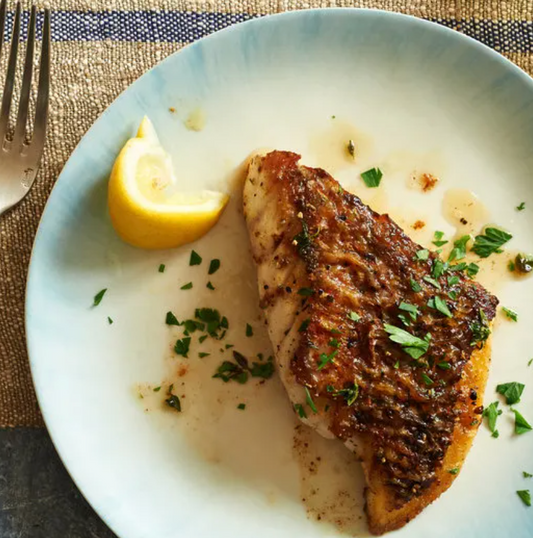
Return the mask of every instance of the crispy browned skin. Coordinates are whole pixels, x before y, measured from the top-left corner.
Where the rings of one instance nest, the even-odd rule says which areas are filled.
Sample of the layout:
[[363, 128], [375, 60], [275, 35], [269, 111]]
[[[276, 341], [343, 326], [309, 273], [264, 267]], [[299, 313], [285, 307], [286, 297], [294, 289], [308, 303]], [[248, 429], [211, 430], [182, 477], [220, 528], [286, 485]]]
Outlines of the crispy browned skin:
[[[325, 421], [327, 430], [351, 446], [362, 459], [368, 484], [366, 495], [370, 530], [378, 534], [401, 527], [446, 489], [456, 476], [448, 471], [462, 463], [480, 422], [481, 402], [490, 357], [488, 345], [472, 345], [481, 322], [480, 309], [489, 322], [494, 318], [498, 300], [461, 272], [448, 272], [431, 281], [438, 255], [431, 253], [427, 260], [416, 259], [420, 249], [387, 215], [379, 215], [346, 191], [325, 171], [297, 165], [301, 156], [286, 152], [274, 152], [253, 159], [245, 188], [244, 209], [252, 239], [252, 250], [259, 269], [261, 298], [280, 367], [287, 366], [282, 376], [294, 402], [304, 406], [310, 422]], [[431, 335], [429, 350], [416, 361], [389, 338], [384, 323], [401, 328], [420, 338]], [[319, 412], [315, 415], [305, 400], [294, 396], [290, 386], [292, 382], [307, 388]], [[398, 316], [410, 316], [399, 308], [402, 302], [418, 306], [419, 315], [405, 327]], [[260, 233], [267, 220], [260, 210], [260, 198], [268, 202], [268, 218], [275, 222], [271, 235]], [[279, 303], [292, 305], [282, 335], [278, 326]], [[443, 299], [454, 316], [450, 318], [427, 304], [436, 297]], [[343, 390], [352, 388], [357, 384], [359, 395], [350, 405]], [[314, 290], [308, 298], [297, 293], [302, 287]], [[449, 276], [458, 276], [459, 282], [449, 286]], [[337, 354], [322, 367], [325, 355]], [[456, 300], [450, 299], [449, 292], [456, 292]], [[422, 288], [414, 292], [413, 281]], [[354, 311], [360, 319], [351, 320]], [[274, 272], [284, 275], [280, 281]]]

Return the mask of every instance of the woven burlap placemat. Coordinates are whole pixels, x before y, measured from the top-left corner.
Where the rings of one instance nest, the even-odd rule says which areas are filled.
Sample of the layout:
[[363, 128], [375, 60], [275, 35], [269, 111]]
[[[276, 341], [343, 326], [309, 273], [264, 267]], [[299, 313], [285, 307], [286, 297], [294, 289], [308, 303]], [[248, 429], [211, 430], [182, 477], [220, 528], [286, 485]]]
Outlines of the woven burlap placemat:
[[15, 209], [0, 218], [0, 427], [39, 426], [43, 424], [33, 388], [25, 345], [24, 316], [25, 281], [34, 237], [42, 211], [54, 183], [78, 141], [102, 112], [122, 91], [149, 68], [194, 39], [228, 25], [255, 16], [295, 9], [318, 7], [357, 7], [376, 8], [405, 13], [439, 22], [486, 42], [528, 72], [533, 72], [533, 2], [529, 0], [350, 0], [332, 1], [244, 0], [240, 1], [218, 0], [205, 1], [195, 0], [56, 0], [50, 5], [54, 11], [52, 60], [53, 76], [49, 132], [43, 160], [36, 184], [27, 198]]

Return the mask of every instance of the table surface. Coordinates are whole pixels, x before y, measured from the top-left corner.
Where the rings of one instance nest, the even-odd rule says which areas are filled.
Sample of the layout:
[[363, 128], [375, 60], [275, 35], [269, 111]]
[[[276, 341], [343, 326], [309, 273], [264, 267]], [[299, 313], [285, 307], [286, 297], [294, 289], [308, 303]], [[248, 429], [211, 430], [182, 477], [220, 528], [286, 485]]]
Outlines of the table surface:
[[[56, 0], [50, 2], [55, 11], [52, 18], [54, 85], [52, 91], [49, 134], [42, 167], [36, 185], [24, 202], [0, 220], [0, 538], [110, 538], [114, 535], [92, 510], [68, 475], [43, 425], [32, 388], [25, 350], [23, 313], [25, 277], [36, 227], [47, 197], [62, 167], [82, 135], [116, 96], [147, 69], [184, 45], [212, 31], [257, 15], [307, 7], [351, 6], [388, 9], [430, 19], [464, 32], [498, 50], [527, 71], [533, 72], [533, 2], [527, 0], [334, 0], [157, 0]], [[42, 7], [46, 0], [34, 0]]]

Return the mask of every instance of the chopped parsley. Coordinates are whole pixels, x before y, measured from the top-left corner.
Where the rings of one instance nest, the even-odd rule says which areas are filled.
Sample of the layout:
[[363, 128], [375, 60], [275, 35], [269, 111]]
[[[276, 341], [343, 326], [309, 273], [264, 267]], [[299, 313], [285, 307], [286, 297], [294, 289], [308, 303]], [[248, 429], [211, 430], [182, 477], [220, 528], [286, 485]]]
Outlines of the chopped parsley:
[[[419, 313], [418, 308], [412, 304], [406, 303], [402, 301], [399, 306], [399, 309], [408, 313], [409, 316], [412, 321], [416, 321], [417, 317]], [[403, 314], [399, 314], [398, 318], [399, 317], [405, 325], [409, 325], [410, 321]]]
[[318, 368], [318, 370], [322, 370], [325, 366], [333, 361], [338, 352], [338, 350], [334, 350], [331, 354], [321, 353], [320, 356], [320, 362]]
[[440, 369], [447, 370], [451, 368], [451, 367], [450, 363], [446, 361], [442, 361], [438, 363], [437, 362], [437, 367], [442, 368]]
[[460, 469], [459, 467], [454, 467], [456, 468], [453, 468], [447, 471], [449, 472], [449, 473], [453, 475], [457, 475]]
[[294, 408], [296, 412], [300, 418], [307, 418], [307, 415], [304, 408], [302, 404], [296, 404], [295, 403]]
[[434, 382], [428, 375], [423, 372], [421, 373], [421, 377], [425, 384], [429, 386], [433, 384]]
[[453, 318], [453, 315], [449, 309], [446, 302], [440, 297], [439, 296], [435, 296], [434, 301], [435, 299], [435, 309], [437, 310], [449, 318]]
[[308, 227], [305, 221], [302, 218], [301, 223], [302, 227], [302, 231], [298, 233], [298, 234], [294, 236], [293, 241], [296, 244], [299, 255], [302, 256], [305, 252], [311, 245], [311, 236], [310, 238]]
[[164, 264], [160, 264], [159, 267], [158, 272], [160, 273], [164, 273], [165, 271], [165, 266]]
[[190, 282], [184, 285], [179, 289], [183, 290], [187, 290], [192, 289], [194, 283]]
[[453, 286], [459, 283], [460, 282], [460, 278], [458, 276], [454, 275], [452, 276], [448, 276], [447, 281], [449, 286]]
[[180, 323], [175, 316], [170, 310], [168, 313], [167, 311], [165, 322], [168, 325], [174, 325], [178, 326], [181, 325]]
[[412, 290], [416, 293], [422, 291], [422, 288], [420, 284], [412, 278], [410, 279], [410, 283]]
[[498, 410], [499, 402], [495, 401], [485, 408], [483, 412], [482, 416], [487, 418], [488, 427], [491, 432], [493, 437], [497, 438], [499, 435], [498, 429], [497, 431], [496, 426], [497, 417], [502, 414], [502, 410]]
[[303, 387], [305, 388], [306, 396], [306, 401], [311, 410], [316, 414], [318, 412], [315, 404], [307, 387]]
[[241, 384], [245, 384], [248, 379], [248, 372], [244, 370], [241, 366], [230, 361], [224, 361], [218, 368], [216, 372], [213, 376], [213, 378], [219, 378], [226, 383], [233, 380]]
[[232, 344], [226, 344], [225, 347], [226, 350], [231, 348], [235, 346]]
[[236, 362], [225, 361], [220, 365], [213, 377], [222, 379], [225, 382], [234, 380], [243, 385], [248, 380], [249, 376], [267, 379], [271, 378], [274, 372], [274, 367], [273, 358], [269, 357], [268, 362], [253, 362], [251, 367], [247, 358], [237, 351], [233, 351], [233, 357]]
[[349, 387], [338, 390], [335, 390], [334, 386], [328, 385], [326, 390], [334, 396], [343, 396], [348, 406], [351, 406], [357, 399], [359, 395], [359, 388], [358, 384], [354, 382], [352, 387]]
[[530, 273], [533, 269], [533, 258], [525, 254], [519, 253], [515, 258], [515, 268], [521, 273]]
[[516, 263], [512, 260], [511, 259], [508, 263], [508, 269], [510, 272], [514, 272], [516, 267], [515, 264]]
[[471, 346], [477, 346], [478, 348], [482, 348], [486, 340], [487, 340], [491, 333], [489, 326], [488, 320], [483, 310], [479, 308], [479, 321], [476, 321], [471, 324], [470, 327], [472, 334]]
[[94, 307], [98, 306], [101, 302], [107, 290], [107, 288], [103, 289], [94, 296], [93, 303], [93, 307]]
[[531, 495], [529, 490], [520, 490], [516, 492], [519, 497], [526, 506], [530, 507], [531, 505]]
[[381, 170], [378, 168], [373, 168], [361, 173], [361, 176], [366, 186], [370, 188], [374, 188], [379, 186], [383, 175]]
[[511, 239], [512, 239], [512, 235], [502, 230], [493, 227], [489, 227], [484, 230], [484, 234], [476, 236], [472, 251], [482, 258], [486, 258], [494, 253], [501, 253], [502, 251], [501, 247]]
[[245, 410], [246, 406], [247, 405], [243, 403], [239, 403], [241, 404], [238, 404], [237, 409], [241, 410]]
[[449, 292], [448, 293], [449, 298], [453, 300], [454, 302], [457, 298], [457, 292], [453, 290]]
[[253, 335], [253, 329], [251, 325], [247, 323], [246, 326], [245, 333], [247, 337], [252, 337]]
[[153, 392], [159, 392], [161, 390], [161, 386], [160, 386], [153, 388]]
[[429, 250], [427, 249], [419, 249], [415, 254], [416, 259], [421, 261], [425, 261], [428, 260], [429, 256]]
[[208, 335], [203, 335], [199, 337], [199, 343], [202, 343], [207, 339]]
[[467, 275], [471, 278], [473, 278], [479, 271], [479, 265], [478, 265], [474, 263], [469, 263], [466, 269], [466, 271]]
[[433, 278], [426, 275], [426, 276], [423, 277], [423, 280], [430, 284], [436, 288], [441, 290], [441, 286], [439, 282]]
[[181, 403], [179, 397], [175, 395], [171, 394], [169, 398], [165, 399], [165, 403], [170, 407], [174, 409], [178, 412], [181, 412]]
[[184, 357], [187, 359], [190, 346], [191, 338], [189, 337], [185, 337], [182, 339], [178, 339], [175, 344], [174, 349], [175, 353]]
[[400, 361], [398, 359], [393, 366], [394, 369], [398, 369], [400, 365]]
[[533, 476], [533, 474], [531, 474], [525, 471], [522, 472], [524, 478], [532, 478]]
[[203, 352], [199, 352], [198, 354], [199, 358], [204, 358], [210, 355], [210, 353]]
[[436, 259], [434, 263], [432, 269], [432, 276], [436, 279], [437, 279], [446, 271], [448, 267], [448, 263], [441, 262], [443, 261], [439, 259]]
[[508, 308], [504, 307], [502, 307], [502, 309], [508, 319], [510, 319], [515, 322], [519, 321], [518, 320], [518, 314], [514, 311]]
[[517, 207], [516, 205], [516, 210], [521, 211], [523, 211], [525, 208], [525, 202], [521, 202]]
[[307, 297], [308, 297], [312, 296], [315, 292], [313, 289], [304, 287], [304, 288], [299, 289], [297, 293], [302, 296]]
[[513, 405], [520, 402], [520, 398], [526, 385], [516, 382], [511, 382], [497, 385], [496, 392], [502, 395], [506, 398], [506, 403], [509, 405]]
[[189, 264], [191, 266], [200, 265], [202, 261], [202, 259], [200, 255], [196, 252], [193, 249], [191, 252]]
[[515, 409], [511, 409], [515, 416], [515, 430], [514, 430], [516, 434], [520, 435], [527, 432], [532, 430], [531, 426], [521, 414], [520, 412]]
[[350, 311], [348, 316], [350, 320], [355, 321], [353, 322], [358, 322], [361, 318], [361, 316], [355, 312], [354, 311]]
[[212, 260], [211, 260], [208, 271], [208, 274], [211, 275], [215, 273], [220, 267], [221, 263], [219, 259], [214, 259]]
[[532, 362], [533, 363], [533, 358], [529, 360], [528, 363], [528, 367], [531, 366]]
[[466, 249], [467, 245], [471, 238], [471, 235], [464, 235], [454, 242], [454, 248], [452, 249], [448, 258], [448, 262], [457, 261], [466, 258]]
[[392, 341], [401, 345], [404, 352], [405, 352], [413, 358], [418, 359], [428, 350], [429, 346], [430, 335], [428, 333], [424, 339], [421, 339], [400, 328], [388, 324], [384, 324], [384, 330], [390, 335], [389, 337]]
[[113, 320], [112, 318], [108, 316], [107, 318], [108, 322], [109, 325], [113, 324]]
[[435, 246], [440, 247], [441, 247], [449, 242], [447, 240], [443, 240], [444, 234], [444, 232], [440, 231], [435, 231], [434, 235], [434, 239], [432, 242]]
[[209, 281], [206, 285], [207, 288], [211, 290], [215, 290], [215, 288], [211, 282]]
[[298, 332], [304, 332], [308, 327], [310, 323], [310, 318], [306, 318], [301, 324], [298, 330]]
[[253, 377], [257, 377], [265, 379], [270, 379], [274, 373], [274, 364], [271, 356], [268, 362], [256, 362], [252, 363], [252, 367], [250, 368], [250, 372]]

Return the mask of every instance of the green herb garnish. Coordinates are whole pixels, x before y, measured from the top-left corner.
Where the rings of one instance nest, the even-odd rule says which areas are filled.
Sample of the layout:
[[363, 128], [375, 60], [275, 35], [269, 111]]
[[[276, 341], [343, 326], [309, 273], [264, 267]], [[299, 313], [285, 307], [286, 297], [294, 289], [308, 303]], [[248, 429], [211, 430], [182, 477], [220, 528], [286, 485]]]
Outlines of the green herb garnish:
[[107, 318], [108, 322], [109, 325], [113, 324], [113, 320], [112, 318], [108, 316]]
[[496, 438], [499, 436], [498, 430], [496, 429], [496, 425], [497, 417], [502, 414], [502, 410], [498, 410], [499, 402], [495, 401], [485, 408], [483, 412], [482, 416], [487, 418], [487, 421], [489, 429], [492, 433], [492, 436]]
[[252, 337], [253, 335], [253, 329], [251, 325], [247, 323], [246, 326], [245, 333], [247, 337]]
[[348, 316], [350, 320], [355, 321], [353, 322], [358, 322], [361, 318], [361, 316], [355, 312], [354, 311], [350, 311]]
[[210, 355], [210, 353], [203, 352], [199, 352], [198, 354], [199, 358], [204, 358]]
[[515, 409], [510, 409], [515, 415], [515, 433], [519, 435], [527, 432], [532, 430], [531, 426], [521, 414], [520, 412]]
[[167, 311], [165, 322], [168, 325], [173, 325], [178, 326], [182, 325], [180, 323], [175, 316], [170, 310], [168, 313]]
[[419, 313], [417, 306], [412, 304], [406, 303], [402, 301], [399, 306], [399, 309], [407, 312], [412, 320], [416, 321], [418, 313]]
[[206, 285], [207, 288], [211, 290], [215, 290], [215, 288], [211, 282], [209, 281]]
[[253, 377], [257, 377], [265, 379], [270, 379], [274, 373], [275, 369], [272, 360], [267, 361], [269, 362], [258, 363], [256, 362], [252, 363], [252, 367], [250, 368], [250, 372]]
[[346, 402], [349, 407], [357, 400], [359, 393], [359, 388], [358, 384], [354, 382], [352, 387], [349, 387], [338, 390], [335, 390], [334, 386], [328, 385], [326, 390], [334, 396], [340, 396], [344, 397]]
[[501, 247], [511, 239], [512, 239], [512, 235], [500, 229], [490, 227], [485, 229], [483, 234], [476, 236], [472, 251], [482, 258], [485, 258], [494, 253], [501, 253], [502, 251]]
[[530, 491], [528, 490], [521, 490], [516, 492], [519, 497], [526, 506], [530, 507], [531, 505], [531, 498]]
[[390, 335], [389, 337], [392, 341], [401, 345], [404, 352], [405, 352], [413, 358], [418, 359], [428, 350], [429, 346], [430, 334], [426, 335], [425, 339], [421, 339], [400, 328], [388, 324], [384, 324], [384, 330]]
[[248, 379], [248, 372], [244, 370], [241, 366], [230, 361], [224, 361], [218, 368], [216, 372], [213, 376], [213, 378], [219, 378], [226, 383], [232, 380], [236, 381], [240, 384], [244, 384]]
[[165, 265], [164, 264], [160, 264], [159, 267], [158, 272], [163, 273], [164, 273], [165, 269]]
[[460, 278], [458, 276], [454, 275], [452, 276], [448, 276], [447, 281], [449, 286], [453, 286], [459, 283], [460, 282]]
[[446, 361], [442, 361], [438, 363], [437, 362], [437, 367], [442, 368], [440, 369], [447, 370], [451, 368], [451, 367], [450, 363]]
[[514, 311], [508, 308], [504, 307], [502, 307], [502, 309], [508, 319], [510, 319], [515, 322], [519, 321], [518, 320], [518, 314]]
[[193, 288], [193, 284], [194, 283], [190, 282], [184, 285], [179, 289], [183, 290], [188, 290]]
[[189, 265], [191, 266], [200, 265], [202, 261], [202, 259], [199, 254], [192, 250], [191, 252]]
[[301, 324], [298, 330], [298, 332], [304, 332], [308, 327], [310, 323], [310, 318], [306, 318]]
[[107, 290], [107, 288], [103, 289], [94, 296], [93, 303], [93, 307], [94, 307], [98, 306], [101, 302]]
[[466, 271], [467, 275], [471, 278], [478, 274], [479, 270], [479, 266], [478, 265], [474, 263], [469, 263], [466, 269]]
[[351, 138], [348, 142], [347, 147], [348, 153], [349, 153], [351, 157], [355, 159], [355, 145], [353, 140]]
[[533, 258], [530, 256], [519, 252], [515, 258], [515, 262], [514, 262], [516, 270], [521, 273], [527, 274], [533, 270]]
[[452, 318], [453, 316], [446, 303], [441, 297], [437, 296], [436, 295], [434, 299], [435, 301], [435, 309], [437, 310], [449, 318]]
[[174, 347], [174, 350], [177, 355], [180, 355], [186, 358], [188, 357], [188, 355], [191, 339], [190, 337], [185, 337], [182, 339], [178, 339]]
[[422, 380], [423, 380], [425, 384], [429, 386], [433, 384], [434, 382], [428, 375], [423, 372], [421, 374]]
[[427, 249], [419, 249], [415, 254], [416, 259], [421, 261], [425, 261], [428, 260], [429, 256], [429, 250]]
[[247, 405], [243, 403], [239, 403], [241, 404], [238, 404], [237, 409], [241, 410], [245, 410], [246, 406]]
[[438, 289], [441, 289], [441, 286], [439, 282], [433, 278], [428, 276], [424, 276], [423, 279], [425, 281], [433, 286]]
[[526, 385], [516, 382], [511, 382], [497, 385], [496, 392], [502, 395], [506, 398], [506, 403], [509, 405], [513, 405], [520, 402], [520, 398]]
[[525, 202], [521, 202], [517, 207], [516, 205], [516, 210], [521, 211], [523, 211], [525, 208]]
[[305, 388], [306, 396], [306, 401], [308, 405], [315, 414], [318, 412], [315, 404], [307, 387], [303, 387]]
[[304, 287], [304, 288], [299, 289], [297, 293], [302, 296], [307, 297], [308, 297], [312, 296], [315, 292], [313, 289]]
[[420, 284], [412, 278], [410, 280], [410, 284], [413, 291], [417, 293], [423, 290]]
[[444, 234], [444, 232], [440, 231], [435, 231], [434, 236], [434, 241], [431, 242], [435, 245], [435, 246], [440, 247], [448, 243], [448, 241], [447, 240], [443, 240]]
[[434, 261], [432, 269], [432, 274], [433, 278], [437, 279], [446, 271], [448, 267], [448, 263], [441, 262], [443, 261], [439, 259], [438, 259]]
[[379, 186], [383, 175], [381, 170], [378, 168], [373, 168], [361, 173], [361, 176], [366, 186], [370, 188], [374, 188]]
[[487, 340], [491, 333], [489, 326], [488, 320], [483, 310], [479, 308], [479, 321], [474, 322], [469, 326], [472, 332], [472, 336], [471, 345], [480, 348], [484, 347], [484, 342]]
[[508, 263], [508, 269], [510, 272], [514, 272], [516, 268], [515, 263], [513, 260], [510, 260]]
[[325, 366], [333, 361], [338, 352], [337, 350], [334, 350], [331, 354], [321, 353], [319, 359], [320, 357], [320, 362], [318, 368], [318, 370], [322, 370]]
[[466, 247], [468, 242], [470, 241], [471, 237], [470, 235], [465, 235], [460, 238], [454, 242], [454, 247], [450, 253], [448, 258], [448, 262], [457, 261], [466, 258]]
[[219, 259], [214, 259], [212, 260], [211, 260], [208, 271], [208, 274], [211, 275], [215, 273], [220, 267], [221, 263]]
[[302, 404], [296, 404], [295, 403], [294, 408], [296, 412], [300, 418], [307, 418], [307, 415], [304, 408]]
[[522, 472], [524, 478], [532, 478], [533, 476], [533, 474], [531, 474], [525, 471], [523, 471], [523, 474]]
[[161, 390], [161, 386], [160, 386], [153, 388], [153, 392], [159, 392]]
[[202, 343], [207, 339], [208, 335], [203, 335], [199, 337], [199, 343]]
[[460, 470], [459, 467], [454, 467], [456, 468], [453, 468], [447, 471], [451, 474], [454, 475], [458, 474], [459, 470]]

